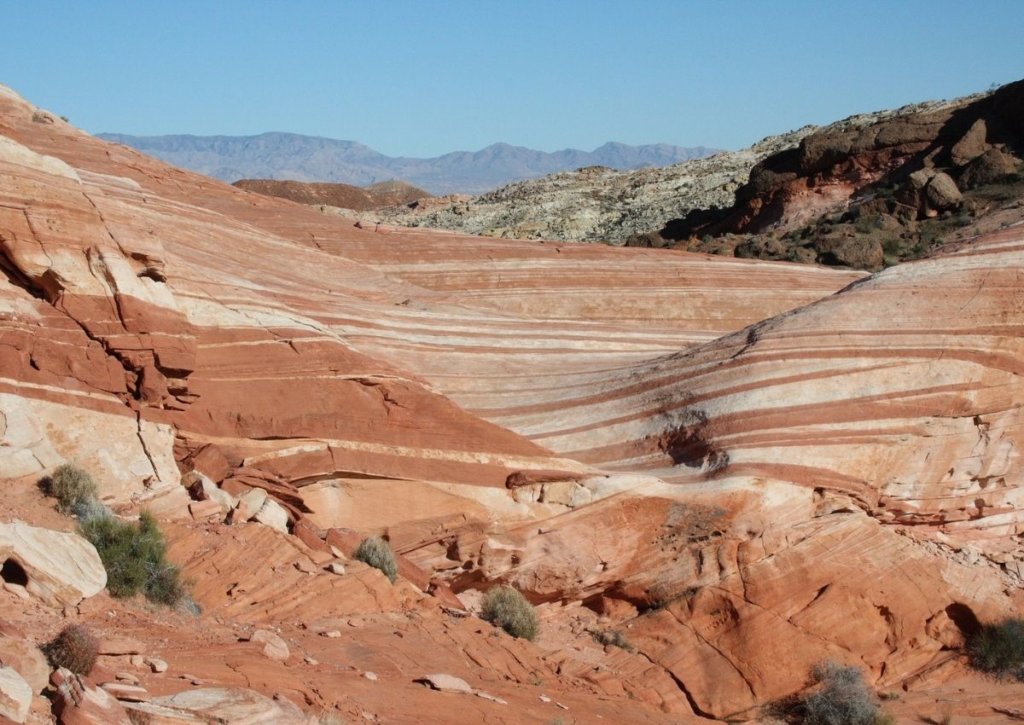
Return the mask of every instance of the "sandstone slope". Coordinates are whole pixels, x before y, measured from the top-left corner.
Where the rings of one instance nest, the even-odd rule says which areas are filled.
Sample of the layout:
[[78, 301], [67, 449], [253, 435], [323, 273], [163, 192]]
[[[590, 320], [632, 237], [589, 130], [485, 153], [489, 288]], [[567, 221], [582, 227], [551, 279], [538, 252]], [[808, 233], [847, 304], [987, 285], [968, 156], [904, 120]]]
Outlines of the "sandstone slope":
[[[35, 595], [31, 573], [10, 570], [0, 608], [14, 639], [43, 641], [62, 619], [87, 622], [110, 641], [91, 682], [103, 682], [129, 706], [161, 713], [237, 707], [283, 721], [297, 710], [387, 722], [682, 721], [755, 718], [766, 703], [803, 690], [810, 665], [826, 657], [859, 665], [877, 688], [905, 691], [907, 717], [922, 717], [958, 687], [987, 693], [963, 705], [982, 720], [1024, 706], [1022, 686], [988, 684], [965, 671], [959, 649], [976, 624], [1020, 611], [1018, 365], [1022, 231], [1014, 226], [935, 259], [894, 268], [880, 275], [667, 251], [509, 241], [370, 225], [358, 229], [337, 216], [235, 189], [86, 136], [4, 89], [0, 96], [0, 405], [4, 486], [0, 516], [63, 532], [74, 528], [36, 489], [37, 478], [68, 459], [93, 471], [107, 503], [126, 516], [146, 507], [158, 514], [204, 612], [198, 618], [100, 594], [62, 610]], [[483, 590], [510, 582], [538, 605], [543, 631], [536, 644], [511, 639], [473, 615]], [[350, 557], [361, 536], [384, 533], [401, 558], [397, 583]], [[475, 694], [436, 693], [416, 682], [432, 672], [460, 677]], [[601, 645], [593, 632], [621, 631], [630, 648]], [[108, 685], [128, 668], [146, 694]], [[132, 655], [156, 656], [165, 666], [133, 665]], [[32, 712], [43, 718], [49, 704], [36, 696]]]

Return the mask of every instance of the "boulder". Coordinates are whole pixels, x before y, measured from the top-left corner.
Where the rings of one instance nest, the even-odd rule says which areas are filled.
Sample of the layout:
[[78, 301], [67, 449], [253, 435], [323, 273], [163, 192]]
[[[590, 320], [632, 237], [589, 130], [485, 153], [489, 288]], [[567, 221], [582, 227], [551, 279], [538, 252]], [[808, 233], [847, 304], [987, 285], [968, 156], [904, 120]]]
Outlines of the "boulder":
[[506, 478], [505, 484], [506, 488], [511, 489], [529, 485], [550, 483], [554, 482], [575, 481], [582, 477], [578, 474], [563, 471], [551, 470], [520, 470], [509, 474]]
[[964, 166], [985, 152], [987, 148], [986, 140], [987, 132], [986, 121], [982, 118], [977, 118], [965, 134], [950, 150], [951, 159], [956, 166]]
[[266, 491], [260, 488], [253, 488], [238, 497], [239, 510], [244, 506], [245, 510], [249, 512], [249, 518], [251, 518], [259, 512], [267, 500], [268, 496]]
[[26, 721], [33, 696], [33, 689], [19, 673], [12, 667], [0, 667], [0, 717], [4, 717], [16, 723], [22, 723]]
[[14, 669], [26, 680], [35, 694], [41, 693], [46, 686], [48, 682], [51, 669], [43, 654], [33, 642], [21, 637], [0, 637], [0, 665]]
[[64, 668], [60, 668], [51, 675], [50, 681], [56, 691], [53, 704], [53, 711], [60, 725], [132, 725], [127, 713], [117, 699], [101, 688], [91, 686], [84, 679]]
[[76, 534], [35, 527], [18, 521], [0, 525], [0, 562], [5, 581], [23, 586], [25, 590], [52, 605], [76, 605], [85, 598], [95, 595], [106, 586], [107, 575], [99, 556], [92, 544]]
[[286, 661], [290, 655], [290, 651], [285, 641], [278, 635], [268, 630], [262, 629], [254, 631], [250, 638], [251, 642], [262, 644], [262, 653], [270, 659], [277, 661]]
[[281, 696], [270, 698], [246, 688], [202, 688], [188, 690], [142, 703], [131, 703], [126, 706], [131, 710], [141, 715], [140, 720], [171, 724], [180, 722], [185, 723], [272, 723], [276, 725], [309, 725], [310, 719], [295, 705]]
[[941, 211], [956, 208], [961, 202], [963, 197], [954, 180], [947, 174], [943, 172], [937, 172], [930, 180], [925, 189], [927, 202], [932, 209]]
[[280, 504], [268, 497], [253, 518], [257, 521], [263, 524], [281, 532], [287, 534], [289, 519], [288, 512]]
[[225, 513], [235, 507], [236, 499], [229, 493], [220, 489], [210, 478], [198, 471], [193, 471], [183, 477], [183, 484], [188, 488], [190, 496], [197, 501], [216, 501]]
[[918, 190], [925, 188], [936, 173], [932, 168], [923, 168], [909, 174], [908, 179], [912, 188]]
[[473, 694], [474, 690], [465, 680], [448, 674], [440, 673], [421, 676], [414, 681], [441, 692], [451, 692], [469, 694]]
[[964, 170], [959, 179], [960, 184], [965, 190], [997, 182], [1006, 176], [1015, 172], [1018, 166], [1017, 159], [997, 148], [992, 148], [972, 160]]

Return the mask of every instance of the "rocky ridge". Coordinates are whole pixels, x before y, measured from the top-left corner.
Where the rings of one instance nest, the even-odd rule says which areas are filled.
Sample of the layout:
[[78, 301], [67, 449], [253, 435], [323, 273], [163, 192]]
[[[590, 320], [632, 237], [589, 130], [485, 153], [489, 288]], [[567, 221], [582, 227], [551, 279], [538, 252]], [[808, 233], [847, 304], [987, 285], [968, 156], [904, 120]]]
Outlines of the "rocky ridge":
[[769, 158], [795, 148], [808, 136], [834, 133], [864, 127], [892, 117], [934, 111], [956, 103], [941, 101], [908, 105], [899, 109], [855, 115], [825, 127], [807, 126], [788, 133], [765, 138], [749, 148], [663, 167], [624, 172], [600, 167], [585, 168], [512, 184], [476, 197], [438, 198], [354, 216], [365, 222], [445, 229], [496, 237], [624, 244], [628, 242], [644, 246], [663, 246], [672, 244], [657, 234], [668, 220], [687, 215], [690, 211], [732, 207], [737, 190], [747, 184], [751, 170]]
[[[0, 404], [1, 518], [64, 533], [75, 528], [37, 489], [39, 477], [68, 459], [93, 471], [107, 505], [128, 518], [145, 506], [157, 515], [203, 613], [160, 610], [80, 586], [81, 602], [58, 607], [41, 595], [26, 553], [3, 567], [0, 632], [28, 651], [65, 621], [85, 622], [101, 635], [100, 663], [86, 678], [55, 671], [45, 698], [10, 676], [15, 714], [121, 723], [131, 709], [166, 722], [207, 720], [305, 722], [320, 715], [388, 722], [575, 721], [681, 722], [756, 719], [767, 703], [803, 691], [810, 665], [827, 657], [859, 666], [875, 689], [902, 693], [888, 708], [903, 718], [935, 717], [944, 702], [958, 715], [995, 723], [1024, 706], [1024, 686], [985, 681], [965, 670], [961, 647], [972, 628], [1021, 611], [1020, 340], [1024, 230], [1012, 225], [930, 259], [875, 274], [660, 250], [513, 241], [385, 226], [358, 228], [331, 214], [235, 189], [90, 137], [0, 89]], [[513, 639], [476, 617], [482, 592], [511, 583], [538, 606], [542, 636], [534, 643]], [[397, 583], [352, 557], [361, 537], [385, 534], [400, 559]], [[601, 642], [604, 630], [618, 631], [630, 647]]]
[[797, 148], [767, 158], [752, 169], [749, 182], [737, 191], [735, 204], [721, 209], [701, 209], [668, 223], [659, 234], [638, 241], [741, 256], [843, 265], [872, 270], [907, 259], [921, 258], [947, 242], [969, 238], [1024, 216], [1024, 136], [1019, 132], [1024, 115], [1024, 80], [988, 93], [930, 107], [908, 109], [887, 118], [830, 127], [807, 136]]
[[400, 205], [431, 197], [426, 191], [405, 183], [396, 181], [381, 182], [364, 187], [335, 183], [320, 183], [265, 179], [242, 179], [232, 183], [236, 187], [247, 191], [289, 200], [297, 203], [338, 207], [360, 211], [385, 206]]

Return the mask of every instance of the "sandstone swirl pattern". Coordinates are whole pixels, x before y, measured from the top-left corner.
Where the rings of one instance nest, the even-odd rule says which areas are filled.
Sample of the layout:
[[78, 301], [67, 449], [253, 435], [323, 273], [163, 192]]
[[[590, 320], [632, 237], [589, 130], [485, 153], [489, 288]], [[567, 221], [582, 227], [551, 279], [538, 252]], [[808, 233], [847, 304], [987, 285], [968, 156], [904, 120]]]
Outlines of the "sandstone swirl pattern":
[[[653, 723], [694, 716], [739, 717], [802, 687], [809, 666], [826, 656], [859, 662], [884, 689], [947, 678], [968, 617], [995, 618], [1013, 610], [1020, 592], [1021, 299], [1024, 235], [1015, 226], [938, 257], [874, 275], [671, 252], [482, 239], [422, 230], [360, 229], [312, 209], [243, 192], [83, 135], [4, 91], [0, 97], [0, 460], [5, 479], [29, 479], [65, 459], [95, 470], [109, 504], [131, 510], [148, 505], [168, 521], [175, 555], [197, 581], [196, 596], [211, 614], [248, 625], [302, 621], [309, 632], [328, 631], [343, 617], [385, 615], [345, 652], [413, 679], [410, 661], [447, 666], [470, 658], [482, 673], [497, 667], [524, 688], [542, 661], [590, 711], [624, 719], [637, 706]], [[453, 622], [415, 587], [391, 588], [363, 566], [350, 576], [315, 573], [320, 550], [347, 542], [345, 529], [388, 533], [419, 590], [441, 583], [467, 602], [493, 582], [511, 582], [542, 607], [549, 640], [511, 647], [477, 636], [471, 621]], [[223, 485], [264, 487], [288, 510], [293, 530], [193, 525], [179, 474], [196, 466]], [[595, 654], [584, 626], [601, 615], [628, 632], [637, 653]], [[313, 685], [278, 672], [314, 701]], [[317, 693], [334, 681], [315, 676]]]

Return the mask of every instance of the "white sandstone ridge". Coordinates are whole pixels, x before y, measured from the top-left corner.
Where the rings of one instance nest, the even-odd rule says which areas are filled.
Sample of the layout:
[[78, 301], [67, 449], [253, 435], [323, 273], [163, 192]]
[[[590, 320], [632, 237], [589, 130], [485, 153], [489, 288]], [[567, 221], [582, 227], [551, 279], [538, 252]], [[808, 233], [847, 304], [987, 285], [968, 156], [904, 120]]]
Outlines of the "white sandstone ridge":
[[854, 115], [825, 127], [810, 125], [779, 135], [766, 137], [749, 148], [667, 166], [619, 172], [605, 167], [589, 167], [510, 184], [477, 197], [458, 195], [420, 200], [411, 204], [363, 212], [322, 208], [358, 219], [361, 223], [436, 228], [498, 238], [540, 239], [573, 242], [603, 242], [623, 246], [629, 239], [661, 230], [668, 221], [685, 216], [690, 210], [732, 206], [736, 190], [748, 181], [751, 169], [768, 157], [799, 145], [803, 138], [818, 131], [865, 126], [898, 114], [933, 110], [957, 101], [931, 101], [895, 109]]

